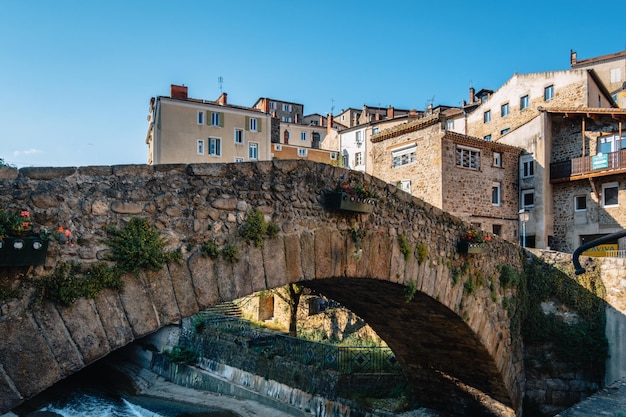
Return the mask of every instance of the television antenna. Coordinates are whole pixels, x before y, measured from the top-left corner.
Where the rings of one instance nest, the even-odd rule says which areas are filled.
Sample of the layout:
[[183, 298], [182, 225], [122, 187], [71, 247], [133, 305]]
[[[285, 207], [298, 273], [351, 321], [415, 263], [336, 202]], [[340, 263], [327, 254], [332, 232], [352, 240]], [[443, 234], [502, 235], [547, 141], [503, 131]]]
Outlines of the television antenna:
[[220, 92], [221, 95], [222, 93], [223, 78], [222, 76], [218, 76], [218, 81]]

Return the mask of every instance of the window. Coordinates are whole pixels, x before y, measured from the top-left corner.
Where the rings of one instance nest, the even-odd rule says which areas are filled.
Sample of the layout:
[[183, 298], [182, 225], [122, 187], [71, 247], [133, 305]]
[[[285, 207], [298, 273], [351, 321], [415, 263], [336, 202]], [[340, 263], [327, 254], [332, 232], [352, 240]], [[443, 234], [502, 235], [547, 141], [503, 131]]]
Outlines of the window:
[[534, 175], [534, 160], [532, 156], [523, 156], [520, 161], [522, 178], [526, 178], [533, 177]]
[[491, 121], [491, 111], [489, 110], [487, 111], [485, 111], [483, 116], [484, 120], [484, 123], [487, 123]]
[[197, 114], [197, 124], [202, 125], [204, 125], [204, 111], [198, 111]]
[[221, 156], [221, 139], [219, 138], [209, 138], [208, 141], [209, 145], [209, 149], [208, 154], [212, 156]]
[[330, 159], [332, 160], [336, 160], [337, 158], [337, 154], [335, 152], [331, 152], [330, 155]]
[[198, 140], [197, 143], [197, 152], [199, 155], [203, 155], [204, 153], [204, 140]]
[[492, 227], [492, 232], [494, 235], [501, 236], [502, 230], [502, 225], [498, 224], [493, 224]]
[[252, 131], [257, 131], [258, 124], [257, 122], [257, 118], [250, 118], [249, 121], [249, 130]]
[[361, 142], [362, 144], [362, 132], [360, 131], [356, 131], [358, 132], [355, 132], [356, 143], [360, 144]]
[[276, 107], [276, 103], [272, 101], [270, 101], [270, 109], [274, 110]]
[[498, 167], [502, 167], [502, 154], [499, 152], [494, 152], [493, 155], [493, 166]]
[[301, 132], [301, 139], [302, 141], [306, 141], [307, 139], [307, 137], [306, 132]]
[[298, 148], [298, 156], [301, 157], [306, 157], [307, 155], [307, 149], [305, 148]]
[[587, 211], [587, 196], [585, 195], [581, 195], [579, 196], [575, 196], [574, 199], [574, 211], [577, 212], [582, 212]]
[[492, 136], [493, 135], [489, 134], [484, 136], [484, 140], [489, 141], [491, 141], [492, 137]]
[[211, 125], [214, 126], [221, 126], [220, 123], [220, 113], [214, 112], [212, 112], [211, 115]]
[[550, 100], [554, 98], [554, 87], [555, 86], [551, 85], [544, 88], [544, 101], [546, 101]]
[[505, 128], [501, 130], [500, 133], [502, 135], [503, 135], [509, 132], [510, 130], [510, 128]]
[[506, 117], [508, 114], [509, 116], [509, 103], [506, 103], [501, 105], [501, 117]]
[[459, 167], [468, 168], [477, 170], [480, 169], [480, 150], [461, 146], [457, 146], [456, 151], [456, 165]]
[[379, 133], [379, 129], [378, 127], [374, 127], [373, 129], [372, 127], [372, 134], [376, 134]]
[[398, 184], [399, 188], [404, 191], [410, 193], [411, 193], [411, 180], [407, 179], [402, 179]]
[[235, 129], [234, 140], [236, 144], [243, 144], [244, 142], [244, 131], [241, 129]]
[[527, 95], [520, 97], [520, 110], [523, 110], [529, 107], [529, 96]]
[[363, 163], [363, 159], [362, 155], [364, 155], [360, 152], [356, 152], [358, 153], [355, 153], [355, 165], [362, 165]]
[[292, 110], [292, 105], [288, 104], [283, 104], [283, 111], [287, 112], [291, 112]]
[[621, 72], [621, 68], [619, 67], [615, 68], [610, 69], [610, 73], [611, 83], [618, 83], [622, 81]]
[[244, 158], [239, 157], [235, 157], [234, 160], [235, 163], [240, 163], [244, 162]]
[[413, 144], [409, 146], [398, 149], [392, 151], [392, 165], [394, 168], [397, 167], [410, 164], [416, 162], [416, 145]]
[[291, 117], [289, 117], [283, 116], [282, 119], [282, 121], [287, 123], [291, 123], [291, 119], [292, 121]]
[[258, 144], [256, 143], [249, 143], [249, 159], [252, 160], [258, 160]]
[[499, 183], [493, 183], [492, 186], [492, 205], [495, 206], [500, 206], [501, 204], [501, 184]]
[[534, 190], [522, 190], [521, 197], [522, 209], [533, 208], [535, 204], [534, 197]]
[[618, 198], [618, 185], [617, 181], [612, 183], [607, 183], [602, 185], [602, 199], [603, 207], [616, 207], [619, 205]]
[[618, 151], [621, 149], [626, 149], [626, 133], [624, 133], [620, 141], [619, 134], [615, 134], [604, 136], [598, 137], [597, 150], [598, 153], [602, 153], [604, 154]]
[[446, 130], [453, 130], [454, 126], [454, 120], [446, 120]]

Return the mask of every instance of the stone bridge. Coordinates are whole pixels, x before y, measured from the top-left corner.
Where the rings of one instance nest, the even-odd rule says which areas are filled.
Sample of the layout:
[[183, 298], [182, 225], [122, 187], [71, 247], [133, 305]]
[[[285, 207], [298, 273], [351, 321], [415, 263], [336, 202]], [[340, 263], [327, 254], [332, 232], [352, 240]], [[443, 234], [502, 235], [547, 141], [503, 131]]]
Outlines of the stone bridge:
[[[522, 256], [518, 246], [493, 238], [485, 255], [459, 254], [455, 245], [468, 226], [450, 215], [390, 185], [368, 175], [308, 161], [275, 161], [269, 162], [230, 164], [96, 166], [75, 168], [0, 168], [0, 207], [29, 210], [37, 226], [55, 228], [60, 225], [73, 231], [75, 245], [51, 242], [46, 264], [34, 267], [0, 267], [0, 284], [22, 288], [22, 297], [2, 303], [0, 315], [0, 413], [10, 409], [116, 349], [215, 304], [297, 281], [339, 302], [363, 318], [391, 346], [419, 400], [425, 405], [466, 415], [520, 415], [525, 381], [522, 360], [522, 341], [500, 301], [515, 294], [500, 286], [497, 266], [505, 264], [521, 269]], [[132, 217], [142, 217], [159, 228], [170, 249], [182, 249], [183, 263], [168, 265], [159, 271], [125, 276], [123, 292], [105, 291], [94, 300], [80, 299], [71, 307], [34, 302], [33, 281], [52, 273], [58, 263], [72, 261], [87, 264], [102, 259], [108, 250], [103, 241], [106, 225], [121, 226]], [[326, 194], [341, 175], [360, 180], [379, 196], [371, 215], [327, 209]], [[258, 210], [281, 229], [277, 238], [265, 239], [263, 246], [248, 245], [236, 232], [252, 210]], [[199, 246], [209, 240], [237, 245], [241, 259], [235, 263], [200, 256]], [[400, 234], [407, 238], [413, 254], [406, 260], [397, 241]], [[417, 259], [417, 245], [428, 248], [426, 259]], [[474, 291], [467, 291], [469, 279], [478, 284]], [[356, 230], [361, 237], [358, 243], [353, 238]]]

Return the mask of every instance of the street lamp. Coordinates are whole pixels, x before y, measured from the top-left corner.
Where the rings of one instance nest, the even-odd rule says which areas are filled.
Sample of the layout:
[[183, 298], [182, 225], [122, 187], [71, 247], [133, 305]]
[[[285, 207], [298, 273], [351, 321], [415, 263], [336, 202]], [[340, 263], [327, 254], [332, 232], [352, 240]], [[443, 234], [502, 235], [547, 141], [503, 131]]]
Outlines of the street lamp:
[[523, 245], [522, 243], [523, 248], [526, 248], [526, 224], [528, 221], [530, 217], [530, 212], [525, 210], [526, 209], [522, 209], [518, 212], [519, 220], [522, 224], [522, 231], [523, 241], [522, 239]]

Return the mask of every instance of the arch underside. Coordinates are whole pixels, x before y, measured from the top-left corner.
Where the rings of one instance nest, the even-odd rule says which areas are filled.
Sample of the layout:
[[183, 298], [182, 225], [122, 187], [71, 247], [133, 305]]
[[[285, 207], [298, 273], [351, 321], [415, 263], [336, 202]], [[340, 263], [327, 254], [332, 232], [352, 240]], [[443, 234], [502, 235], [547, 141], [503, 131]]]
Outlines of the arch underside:
[[454, 312], [424, 293], [416, 292], [410, 301], [406, 301], [406, 287], [385, 281], [362, 278], [331, 278], [302, 282], [301, 284], [340, 303], [364, 319], [391, 348], [399, 362], [420, 403], [431, 408], [442, 409], [473, 416], [490, 416], [495, 414], [485, 407], [485, 397], [490, 402], [497, 401], [507, 408], [512, 405], [502, 377], [490, 355], [467, 324]]

